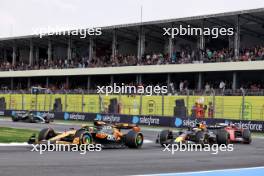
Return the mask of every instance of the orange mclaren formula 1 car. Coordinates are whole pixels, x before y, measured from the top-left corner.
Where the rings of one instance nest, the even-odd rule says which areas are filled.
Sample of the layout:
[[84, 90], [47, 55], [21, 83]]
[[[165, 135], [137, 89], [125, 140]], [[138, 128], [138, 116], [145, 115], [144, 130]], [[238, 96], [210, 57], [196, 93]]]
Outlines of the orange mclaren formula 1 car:
[[114, 124], [108, 124], [104, 122], [100, 121], [95, 121], [93, 126], [83, 126], [79, 130], [71, 129], [61, 133], [57, 133], [51, 128], [45, 128], [39, 132], [38, 138], [34, 135], [29, 139], [28, 143], [33, 144], [31, 143], [40, 144], [50, 143], [57, 144], [75, 144], [79, 145], [84, 144], [101, 144], [103, 148], [119, 148], [124, 147], [135, 148], [139, 148], [142, 146], [144, 138], [142, 132], [141, 134], [140, 129], [137, 125], [131, 124], [122, 123]]

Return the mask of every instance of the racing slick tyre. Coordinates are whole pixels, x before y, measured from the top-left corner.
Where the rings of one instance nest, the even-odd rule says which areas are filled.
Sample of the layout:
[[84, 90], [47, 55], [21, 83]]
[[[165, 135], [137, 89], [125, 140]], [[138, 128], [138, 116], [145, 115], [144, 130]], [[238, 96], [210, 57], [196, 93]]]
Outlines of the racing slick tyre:
[[229, 139], [228, 132], [227, 132], [224, 130], [218, 130], [217, 135], [217, 142], [220, 146], [221, 144], [228, 145], [229, 143]]
[[48, 123], [46, 124], [50, 123], [50, 118], [46, 117], [48, 118], [44, 118], [45, 123]]
[[171, 131], [167, 130], [162, 130], [159, 135], [159, 141], [162, 147], [170, 138]]
[[245, 145], [246, 144], [250, 144], [252, 142], [251, 133], [249, 129], [244, 129], [242, 133], [242, 137], [243, 137]]
[[55, 131], [51, 128], [44, 128], [46, 129], [42, 129], [39, 133], [38, 137], [38, 141], [48, 140], [56, 136], [56, 135]]
[[85, 144], [83, 145], [88, 145], [93, 143], [93, 139], [91, 134], [85, 130], [82, 129], [77, 131], [76, 132], [74, 136], [74, 140], [75, 138], [79, 138], [79, 145]]
[[44, 123], [50, 123], [51, 121], [50, 117], [48, 115], [44, 115], [42, 118], [44, 119]]
[[125, 139], [125, 145], [129, 147], [130, 148], [140, 148], [142, 145], [143, 144], [143, 140], [144, 138], [142, 133], [139, 133], [134, 131], [130, 131], [126, 134]]
[[24, 116], [25, 122], [32, 123], [36, 123], [35, 119], [34, 121], [34, 116], [31, 114], [30, 114], [26, 117], [25, 118]]
[[46, 124], [49, 124], [51, 122], [49, 121], [45, 121]]
[[16, 116], [12, 116], [12, 121], [15, 122], [19, 121], [19, 118]]
[[205, 133], [202, 131], [198, 131], [196, 134], [196, 141], [194, 141], [198, 144], [202, 144], [201, 145], [203, 148], [205, 143], [206, 143], [205, 139], [206, 141], [205, 137]]
[[36, 120], [35, 122], [33, 118], [30, 118], [26, 120], [28, 121], [26, 122], [31, 123], [36, 123]]

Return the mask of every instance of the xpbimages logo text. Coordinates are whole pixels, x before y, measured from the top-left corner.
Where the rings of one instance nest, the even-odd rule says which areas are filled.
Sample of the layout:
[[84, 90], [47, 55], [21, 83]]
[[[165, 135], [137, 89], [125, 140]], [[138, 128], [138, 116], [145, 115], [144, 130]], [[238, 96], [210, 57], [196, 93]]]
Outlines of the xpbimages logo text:
[[161, 151], [166, 152], [168, 152], [172, 154], [173, 156], [175, 153], [176, 152], [208, 152], [215, 155], [219, 153], [220, 152], [230, 152], [234, 151], [234, 145], [232, 144], [224, 145], [226, 144], [217, 145], [219, 144], [211, 144], [213, 145], [207, 144], [203, 144], [187, 143], [183, 143], [181, 142], [177, 144], [163, 144], [164, 149]]
[[160, 86], [158, 85], [154, 86], [148, 85], [150, 86], [137, 85], [139, 86], [130, 85], [126, 85], [123, 83], [120, 85], [116, 83], [114, 83], [112, 87], [112, 85], [108, 86], [97, 86], [97, 93], [100, 94], [107, 94], [105, 95], [113, 94], [144, 94], [148, 96], [150, 96], [154, 94], [158, 95], [161, 94], [167, 94], [168, 92], [167, 86]]
[[32, 149], [29, 151], [33, 152], [37, 152], [42, 155], [45, 152], [78, 152], [82, 155], [86, 154], [88, 150], [88, 152], [95, 152], [102, 151], [102, 145], [100, 144], [83, 144], [79, 145], [75, 144], [54, 144], [49, 141], [45, 144], [31, 144]]
[[183, 26], [184, 25], [179, 25], [179, 27], [177, 27], [163, 28], [164, 32], [163, 35], [166, 36], [171, 36], [169, 37], [174, 38], [177, 36], [186, 36], [184, 35], [191, 36], [199, 36], [203, 35], [206, 36], [210, 36], [213, 38], [217, 38], [220, 36], [233, 36], [234, 34], [234, 28], [215, 28], [217, 27], [212, 28], [204, 27], [205, 28], [197, 27], [192, 27], [191, 25], [187, 25], [187, 27]]
[[53, 27], [49, 26], [48, 27], [44, 27], [34, 28], [31, 30], [33, 31], [33, 35], [37, 35], [41, 38], [45, 36], [51, 36], [55, 35], [60, 36], [60, 35], [67, 36], [79, 36], [81, 39], [86, 38], [90, 36], [98, 36], [102, 35], [102, 31], [100, 27], [95, 28], [81, 29], [71, 29], [67, 27], [61, 27], [57, 26]]

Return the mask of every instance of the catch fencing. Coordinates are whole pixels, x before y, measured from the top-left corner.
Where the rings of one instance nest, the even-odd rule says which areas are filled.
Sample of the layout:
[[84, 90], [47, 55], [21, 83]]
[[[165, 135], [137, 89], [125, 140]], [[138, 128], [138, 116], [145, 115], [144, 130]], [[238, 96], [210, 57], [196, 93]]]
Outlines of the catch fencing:
[[84, 94], [66, 94], [68, 93], [60, 94], [0, 94], [0, 98], [4, 99], [5, 106], [4, 110], [20, 110], [43, 111], [70, 112], [87, 113], [110, 113], [130, 115], [164, 116], [177, 116], [177, 111], [175, 115], [176, 101], [182, 101], [186, 110], [186, 116], [196, 116], [194, 109], [198, 106], [203, 109], [203, 118], [215, 118], [245, 120], [264, 120], [264, 96], [249, 96], [245, 93], [236, 96], [216, 95], [213, 91], [209, 93], [202, 93], [188, 92], [184, 95], [155, 95], [151, 96], [141, 95], [112, 95]]

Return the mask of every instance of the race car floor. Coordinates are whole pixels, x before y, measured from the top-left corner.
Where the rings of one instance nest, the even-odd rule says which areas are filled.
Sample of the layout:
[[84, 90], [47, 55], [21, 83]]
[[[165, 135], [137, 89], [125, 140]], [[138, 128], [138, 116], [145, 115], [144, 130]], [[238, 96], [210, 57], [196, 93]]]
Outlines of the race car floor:
[[[170, 152], [164, 152], [162, 148], [154, 142], [157, 134], [156, 130], [152, 131], [149, 129], [143, 131], [145, 138], [148, 142], [143, 145], [142, 149], [106, 149], [99, 152], [88, 152], [84, 155], [79, 154], [79, 152], [45, 152], [41, 155], [37, 152], [31, 152], [32, 146], [0, 146], [0, 176], [12, 176], [16, 175], [23, 176], [47, 176], [51, 175], [62, 176], [97, 176], [105, 175], [109, 176], [124, 175], [143, 175], [148, 174], [171, 173], [201, 171], [225, 169], [232, 168], [240, 168], [264, 166], [264, 139], [254, 137], [252, 145], [234, 144], [234, 152], [221, 152], [215, 155], [208, 152], [175, 152], [173, 156]], [[0, 126], [6, 126], [20, 128], [40, 129], [49, 126], [59, 131], [63, 131], [71, 127], [79, 128], [79, 125], [40, 124], [14, 123], [10, 121], [4, 121], [0, 120]]]

